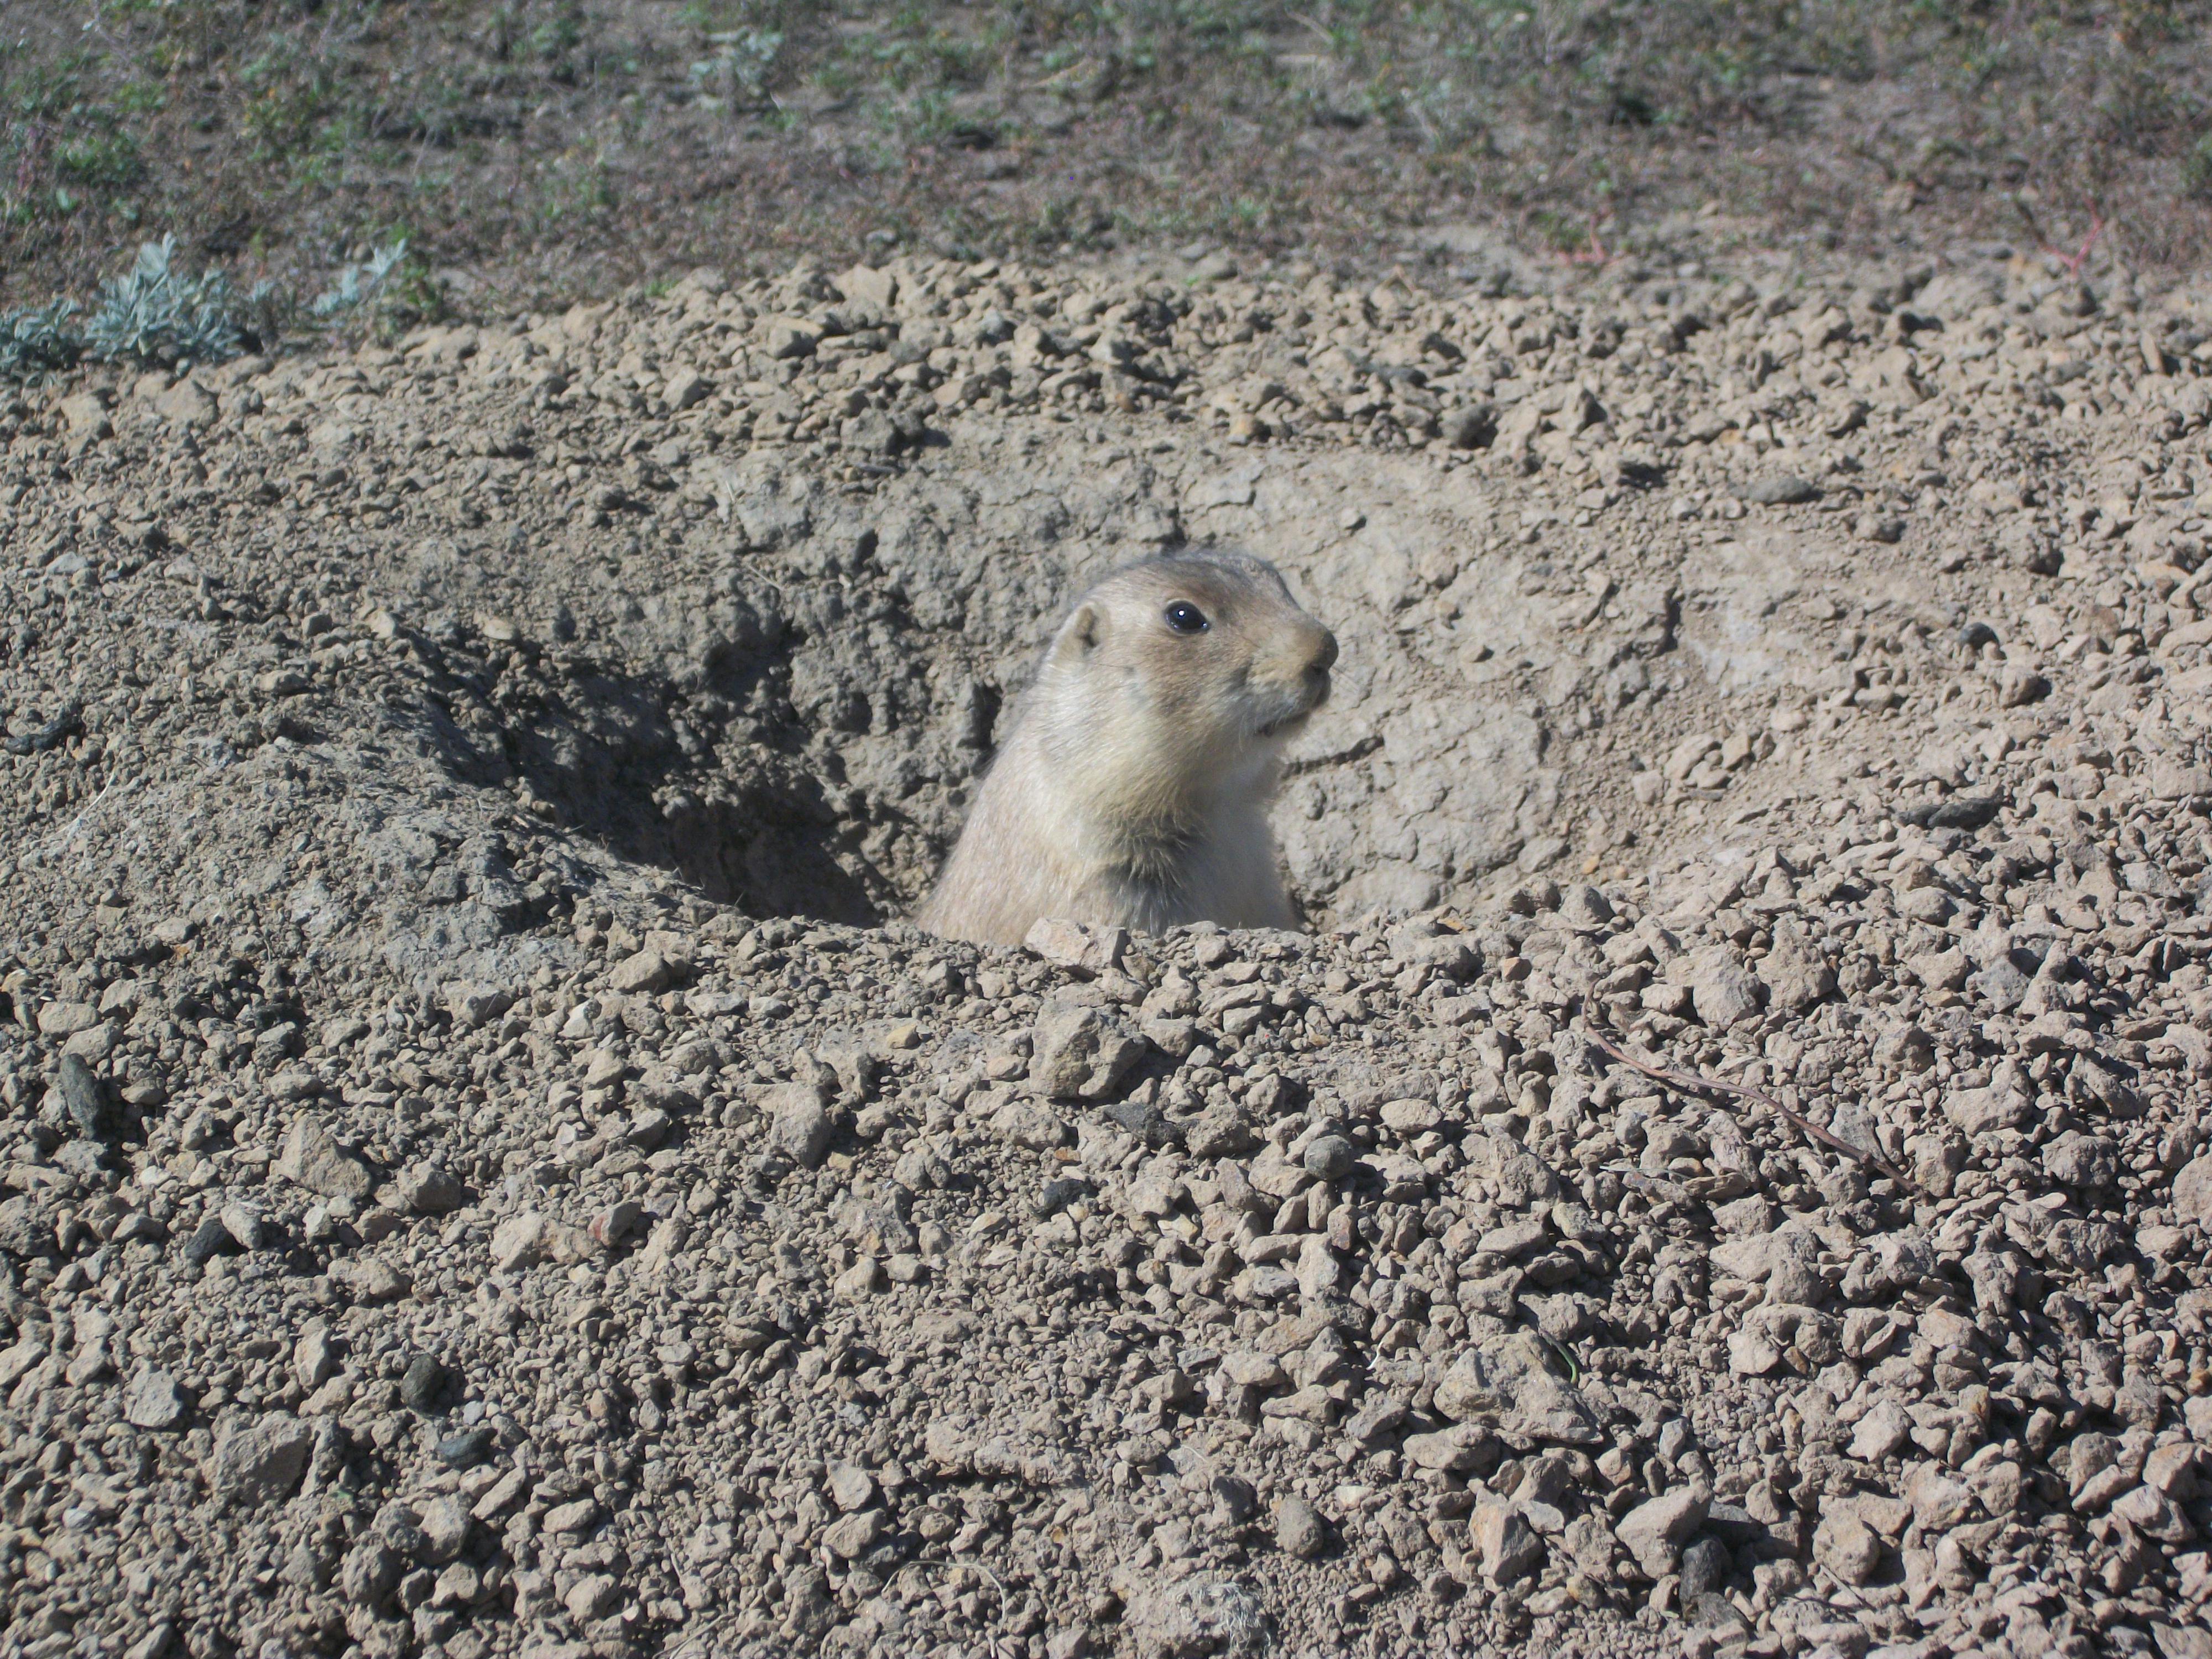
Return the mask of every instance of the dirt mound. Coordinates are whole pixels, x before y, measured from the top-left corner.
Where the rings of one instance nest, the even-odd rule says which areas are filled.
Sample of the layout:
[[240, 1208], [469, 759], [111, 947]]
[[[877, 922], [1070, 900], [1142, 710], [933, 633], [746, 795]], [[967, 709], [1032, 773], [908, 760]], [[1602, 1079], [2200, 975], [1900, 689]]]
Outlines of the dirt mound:
[[[905, 264], [735, 288], [702, 272], [663, 297], [413, 338], [404, 349], [66, 388], [8, 406], [5, 979], [5, 1563], [15, 1644], [371, 1652], [951, 1650], [1200, 1652], [1546, 1639], [1753, 1652], [2202, 1651], [2204, 1336], [2207, 694], [2205, 322], [2023, 266], [1912, 273], [1850, 289], [1622, 283], [1577, 297], [1493, 300]], [[1162, 546], [1223, 540], [1264, 550], [1344, 642], [1337, 700], [1301, 741], [1278, 822], [1312, 935], [1051, 936], [997, 955], [927, 941], [895, 919], [926, 883], [1058, 607], [1100, 569]], [[1851, 1150], [1807, 1138], [1772, 1106], [1649, 1076], [1604, 1045], [1756, 1090]]]

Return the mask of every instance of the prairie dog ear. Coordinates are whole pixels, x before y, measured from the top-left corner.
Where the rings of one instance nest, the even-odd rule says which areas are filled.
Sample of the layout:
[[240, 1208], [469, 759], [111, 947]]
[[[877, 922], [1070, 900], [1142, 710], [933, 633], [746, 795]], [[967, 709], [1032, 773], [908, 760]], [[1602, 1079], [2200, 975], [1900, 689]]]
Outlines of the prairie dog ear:
[[1048, 659], [1054, 663], [1079, 661], [1096, 648], [1103, 637], [1104, 617], [1095, 605], [1085, 604], [1079, 607], [1063, 623], [1050, 647]]

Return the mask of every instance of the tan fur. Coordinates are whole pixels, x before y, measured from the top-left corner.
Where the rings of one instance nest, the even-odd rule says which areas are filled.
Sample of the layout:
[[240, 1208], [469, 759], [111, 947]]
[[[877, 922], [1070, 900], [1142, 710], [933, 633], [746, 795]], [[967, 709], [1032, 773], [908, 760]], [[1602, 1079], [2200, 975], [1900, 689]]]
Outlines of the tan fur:
[[[1265, 809], [1279, 781], [1282, 744], [1328, 696], [1335, 638], [1295, 604], [1274, 568], [1247, 554], [1209, 550], [1162, 557], [1115, 572], [1086, 593], [1055, 633], [1011, 734], [981, 784], [964, 830], [917, 920], [932, 933], [982, 942], [1018, 944], [1038, 919], [1057, 917], [1151, 932], [1206, 919], [1230, 927], [1294, 927]], [[1178, 600], [1196, 605], [1210, 624], [1203, 633], [1177, 634], [1165, 618]]]

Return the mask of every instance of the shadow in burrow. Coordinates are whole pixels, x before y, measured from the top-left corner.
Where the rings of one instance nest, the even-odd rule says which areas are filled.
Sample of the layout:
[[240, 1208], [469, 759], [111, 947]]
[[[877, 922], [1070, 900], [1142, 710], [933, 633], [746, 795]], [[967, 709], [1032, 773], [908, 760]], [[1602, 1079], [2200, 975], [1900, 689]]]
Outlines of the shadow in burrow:
[[709, 899], [761, 916], [793, 915], [854, 925], [875, 925], [902, 910], [905, 898], [867, 857], [861, 842], [867, 825], [854, 820], [837, 753], [800, 720], [789, 703], [790, 639], [774, 618], [749, 638], [718, 639], [671, 674], [628, 673], [599, 663], [572, 660], [562, 672], [504, 676], [490, 696], [464, 673], [398, 714], [460, 781], [486, 787], [520, 788], [525, 799], [545, 802], [553, 820], [627, 861], [671, 872]]

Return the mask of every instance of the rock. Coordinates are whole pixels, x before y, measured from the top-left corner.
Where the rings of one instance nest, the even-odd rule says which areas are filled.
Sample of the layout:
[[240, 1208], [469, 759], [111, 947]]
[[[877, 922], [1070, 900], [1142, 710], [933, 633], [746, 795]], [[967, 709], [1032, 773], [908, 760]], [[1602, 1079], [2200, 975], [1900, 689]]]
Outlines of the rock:
[[612, 1252], [618, 1249], [644, 1227], [648, 1212], [637, 1200], [624, 1199], [603, 1207], [592, 1214], [585, 1229], [591, 1243], [602, 1252]]
[[277, 1175], [322, 1196], [362, 1201], [371, 1196], [376, 1183], [374, 1174], [362, 1158], [342, 1147], [328, 1133], [304, 1120], [295, 1124], [273, 1168]]
[[856, 264], [833, 279], [841, 294], [848, 300], [862, 301], [881, 312], [889, 312], [900, 286], [896, 274], [890, 270]]
[[104, 393], [88, 391], [72, 394], [61, 399], [57, 406], [63, 415], [70, 431], [105, 434], [111, 427]]
[[331, 1280], [362, 1303], [374, 1304], [404, 1297], [412, 1288], [410, 1278], [390, 1262], [374, 1258], [343, 1259], [332, 1264], [330, 1273]]
[[2111, 1503], [2109, 1515], [2145, 1534], [2167, 1545], [2180, 1545], [2195, 1540], [2195, 1528], [2171, 1498], [2148, 1484], [2126, 1491]]
[[1678, 1593], [1686, 1605], [1696, 1606], [1703, 1598], [1717, 1595], [1734, 1571], [1734, 1560], [1729, 1547], [1718, 1538], [1707, 1534], [1694, 1539], [1682, 1550], [1680, 1568], [1681, 1583]]
[[1341, 1288], [1345, 1267], [1325, 1235], [1306, 1234], [1302, 1241], [1295, 1274], [1302, 1297], [1310, 1302], [1328, 1295]]
[[124, 1410], [125, 1419], [135, 1426], [151, 1431], [166, 1431], [177, 1427], [189, 1413], [190, 1407], [175, 1378], [168, 1372], [148, 1367], [139, 1370], [125, 1392]]
[[1971, 968], [1965, 952], [1954, 948], [1945, 951], [1921, 953], [1911, 957], [1906, 965], [1924, 988], [1941, 991], [1956, 990], [1965, 983]]
[[455, 982], [443, 988], [444, 1001], [456, 1024], [469, 1030], [479, 1029], [507, 1011], [514, 1000], [510, 994], [498, 987], [471, 982]]
[[689, 368], [680, 368], [670, 375], [664, 390], [665, 399], [671, 410], [685, 410], [702, 401], [712, 393], [713, 385], [707, 378]]
[[427, 1559], [432, 1565], [447, 1563], [459, 1556], [466, 1545], [473, 1523], [469, 1500], [458, 1492], [446, 1492], [431, 1498], [422, 1509], [421, 1529], [428, 1546]]
[[217, 399], [204, 387], [190, 379], [180, 380], [153, 399], [153, 408], [156, 413], [173, 424], [185, 427], [200, 427], [213, 424], [218, 415]]
[[2184, 1502], [2200, 1495], [2207, 1459], [2200, 1448], [2185, 1440], [2157, 1446], [2148, 1455], [2142, 1472], [2144, 1484], [2169, 1497]]
[[1328, 1548], [1329, 1531], [1327, 1522], [1311, 1503], [1301, 1497], [1292, 1496], [1283, 1500], [1276, 1509], [1274, 1521], [1276, 1546], [1289, 1554], [1305, 1560], [1318, 1558]]
[[1615, 1535], [1648, 1578], [1656, 1580], [1676, 1570], [1680, 1547], [1705, 1523], [1710, 1502], [1709, 1494], [1700, 1487], [1685, 1486], [1655, 1497], [1631, 1510], [1615, 1526]]
[[455, 1470], [466, 1470], [482, 1462], [497, 1449], [497, 1435], [489, 1425], [465, 1428], [441, 1438], [434, 1450], [440, 1461]]
[[872, 1508], [845, 1516], [823, 1532], [823, 1546], [842, 1559], [851, 1559], [866, 1553], [884, 1535], [888, 1523], [884, 1513], [880, 1508]]
[[2185, 765], [2167, 757], [2154, 758], [2149, 769], [2149, 781], [2154, 798], [2162, 801], [2177, 802], [2212, 794], [2212, 769]]
[[1359, 1160], [1360, 1150], [1355, 1143], [1341, 1134], [1325, 1134], [1316, 1138], [1306, 1146], [1301, 1162], [1306, 1172], [1320, 1181], [1339, 1182], [1347, 1176]]
[[231, 1254], [241, 1248], [234, 1234], [219, 1214], [209, 1214], [203, 1217], [184, 1245], [182, 1254], [185, 1261], [195, 1265], [204, 1264], [215, 1255]]
[[2171, 1204], [2179, 1219], [2212, 1229], [2212, 1153], [2198, 1157], [2183, 1167], [2172, 1179]]
[[465, 1206], [470, 1196], [463, 1183], [439, 1165], [426, 1163], [412, 1166], [398, 1178], [398, 1196], [408, 1207], [421, 1214], [444, 1215]]
[[1095, 928], [1062, 919], [1045, 918], [1036, 922], [1024, 940], [1024, 948], [1055, 964], [1093, 975], [1117, 969], [1128, 945], [1128, 933], [1120, 927]]
[[600, 1519], [603, 1512], [596, 1501], [589, 1498], [579, 1498], [554, 1506], [547, 1510], [543, 1520], [544, 1530], [551, 1534], [581, 1536], [591, 1531]]
[[2027, 1120], [2033, 1105], [2026, 1092], [2001, 1083], [1989, 1086], [1951, 1091], [1945, 1097], [1944, 1110], [1949, 1121], [1968, 1137], [2017, 1127]]
[[271, 1413], [228, 1425], [216, 1444], [209, 1473], [211, 1496], [220, 1507], [245, 1507], [289, 1498], [304, 1474], [314, 1440], [312, 1426], [285, 1413]]
[[793, 1081], [770, 1089], [762, 1103], [764, 1115], [769, 1119], [774, 1148], [807, 1170], [818, 1169], [827, 1156], [834, 1127], [821, 1091], [812, 1084]]
[[780, 360], [800, 358], [811, 356], [823, 332], [820, 325], [805, 318], [776, 317], [769, 319], [761, 330], [763, 348], [770, 358]]
[[1834, 969], [1802, 928], [1787, 920], [1775, 924], [1770, 951], [1756, 966], [1773, 1005], [1792, 1014], [1798, 1014], [1835, 993]]
[[1487, 401], [1452, 409], [1441, 421], [1441, 432], [1445, 442], [1453, 449], [1468, 450], [1489, 447], [1497, 434], [1498, 424], [1495, 406]]
[[397, 1587], [404, 1571], [404, 1562], [398, 1553], [380, 1540], [373, 1537], [362, 1541], [349, 1554], [340, 1574], [339, 1589], [345, 1600], [356, 1607], [370, 1609], [380, 1607]]
[[1442, 1473], [1465, 1474], [1477, 1468], [1486, 1447], [1495, 1443], [1481, 1425], [1461, 1424], [1443, 1431], [1407, 1435], [1401, 1443], [1401, 1452], [1406, 1462], [1414, 1468]]
[[1031, 1151], [1048, 1152], [1065, 1145], [1071, 1136], [1067, 1122], [1046, 1103], [1024, 1096], [1015, 1096], [1008, 1099], [990, 1115], [989, 1127], [1001, 1139]]
[[410, 1363], [403, 1376], [400, 1390], [402, 1402], [410, 1409], [426, 1415], [441, 1409], [444, 1396], [453, 1382], [453, 1374], [439, 1359], [428, 1353], [418, 1353]]
[[1940, 1531], [1957, 1525], [1972, 1514], [1975, 1500], [1970, 1489], [1931, 1464], [1918, 1464], [1908, 1469], [1903, 1495], [1911, 1505], [1916, 1520], [1925, 1532]]
[[1184, 1126], [1185, 1149], [1195, 1158], [1207, 1159], [1242, 1156], [1253, 1152], [1259, 1143], [1259, 1136], [1236, 1106], [1226, 1104], [1208, 1109]]
[[505, 1219], [494, 1231], [489, 1249], [494, 1265], [504, 1272], [520, 1271], [543, 1260], [547, 1229], [546, 1218], [537, 1212], [526, 1212]]
[[1854, 1427], [1848, 1455], [1856, 1460], [1878, 1463], [1897, 1451], [1905, 1442], [1912, 1426], [1901, 1405], [1893, 1400], [1883, 1400], [1869, 1410]]
[[2098, 1189], [2112, 1186], [2118, 1178], [2119, 1169], [2118, 1145], [2107, 1137], [2089, 1135], [2070, 1129], [2055, 1138], [2043, 1147], [2041, 1159], [2045, 1172], [2053, 1182], [2076, 1188]]
[[608, 977], [609, 988], [623, 994], [658, 993], [667, 988], [677, 977], [672, 965], [658, 951], [643, 949], [625, 958], [612, 969]]
[[65, 1000], [57, 1000], [40, 1006], [37, 1017], [38, 1029], [42, 1035], [72, 1039], [100, 1025], [98, 1009], [91, 1003]]
[[1695, 1010], [1700, 1021], [1713, 1030], [1723, 1030], [1757, 1013], [1759, 1005], [1758, 981], [1726, 947], [1717, 947], [1698, 954], [1688, 980]]
[[1273, 1626], [1261, 1601], [1253, 1591], [1235, 1581], [1199, 1573], [1171, 1583], [1150, 1584], [1132, 1600], [1121, 1623], [1136, 1659], [1256, 1659], [1273, 1645]]
[[623, 1594], [618, 1582], [606, 1573], [587, 1573], [579, 1577], [562, 1597], [562, 1604], [579, 1624], [588, 1624], [611, 1613], [619, 1606]]
[[873, 1503], [878, 1492], [877, 1481], [866, 1468], [853, 1463], [838, 1462], [830, 1465], [826, 1482], [832, 1498], [841, 1510], [849, 1513], [865, 1509]]
[[295, 1346], [292, 1358], [293, 1373], [302, 1389], [311, 1393], [337, 1373], [340, 1365], [337, 1344], [328, 1328], [318, 1320], [303, 1329]]
[[106, 1085], [78, 1054], [65, 1054], [58, 1066], [55, 1087], [59, 1091], [67, 1116], [82, 1136], [96, 1142], [109, 1143], [120, 1130], [119, 1116]]
[[1806, 503], [1818, 499], [1820, 492], [1815, 484], [1801, 477], [1787, 473], [1769, 475], [1752, 483], [1742, 491], [1742, 498], [1748, 502], [1762, 505], [1791, 505]]
[[225, 1205], [216, 1218], [240, 1249], [250, 1252], [274, 1248], [281, 1240], [281, 1231], [266, 1217], [242, 1204]]
[[1880, 1565], [1884, 1552], [1881, 1539], [1860, 1520], [1848, 1513], [1838, 1511], [1825, 1515], [1814, 1532], [1813, 1545], [1814, 1562], [1846, 1585], [1859, 1586], [1870, 1583]]
[[1035, 1030], [1030, 1075], [1031, 1082], [1051, 1098], [1099, 1101], [1114, 1092], [1122, 1078], [1146, 1052], [1143, 1041], [1096, 1008], [1082, 1005], [1051, 1004], [1041, 1015]]
[[1498, 1339], [1459, 1357], [1439, 1382], [1435, 1392], [1436, 1410], [1458, 1423], [1480, 1419], [1510, 1439], [1581, 1445], [1598, 1444], [1602, 1438], [1583, 1398], [1554, 1373], [1551, 1352], [1534, 1334], [1523, 1331]]
[[1382, 1105], [1379, 1115], [1385, 1127], [1404, 1139], [1410, 1139], [1440, 1127], [1443, 1121], [1443, 1114], [1432, 1101], [1423, 1099], [1389, 1100]]
[[1493, 1587], [1504, 1588], [1533, 1572], [1542, 1560], [1545, 1548], [1519, 1510], [1499, 1503], [1487, 1502], [1478, 1504], [1469, 1521], [1470, 1540], [1480, 1559], [1483, 1575]]

